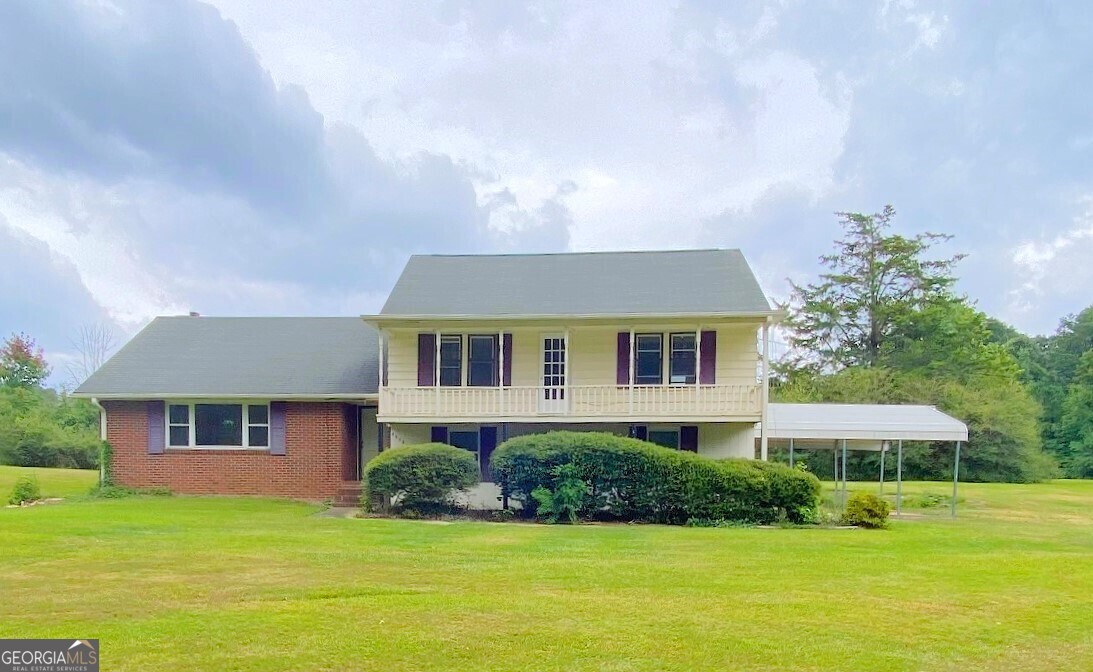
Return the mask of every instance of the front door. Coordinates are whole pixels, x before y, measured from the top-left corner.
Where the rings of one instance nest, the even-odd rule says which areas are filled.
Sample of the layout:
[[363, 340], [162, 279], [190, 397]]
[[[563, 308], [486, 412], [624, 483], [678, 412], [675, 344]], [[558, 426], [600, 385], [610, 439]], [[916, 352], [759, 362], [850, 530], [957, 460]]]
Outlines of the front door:
[[541, 413], [554, 414], [561, 414], [566, 412], [566, 361], [565, 340], [564, 336], [556, 334], [550, 334], [542, 336], [542, 358], [543, 366], [542, 391], [539, 402], [539, 409]]

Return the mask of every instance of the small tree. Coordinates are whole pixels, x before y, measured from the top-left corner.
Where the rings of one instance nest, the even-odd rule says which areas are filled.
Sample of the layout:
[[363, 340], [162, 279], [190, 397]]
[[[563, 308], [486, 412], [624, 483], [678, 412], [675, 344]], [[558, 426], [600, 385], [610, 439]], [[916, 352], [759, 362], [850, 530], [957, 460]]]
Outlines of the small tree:
[[8, 338], [0, 349], [0, 384], [7, 387], [31, 389], [41, 387], [43, 382], [49, 375], [51, 370], [44, 357], [43, 349], [36, 344], [34, 340], [25, 334], [17, 333]]
[[935, 244], [948, 240], [951, 236], [929, 233], [908, 237], [888, 233], [896, 211], [889, 204], [881, 212], [870, 215], [844, 212], [836, 213], [844, 230], [844, 238], [835, 242], [836, 251], [819, 259], [829, 272], [821, 274], [819, 282], [802, 286], [792, 283], [791, 316], [787, 323], [795, 352], [793, 366], [828, 371], [856, 365], [870, 367], [878, 364], [889, 340], [906, 325], [914, 313], [933, 300], [947, 295], [955, 280], [951, 270], [964, 255], [943, 259], [929, 259], [924, 256]]
[[116, 346], [115, 334], [105, 322], [82, 326], [72, 344], [79, 354], [79, 360], [66, 365], [73, 387], [77, 387], [101, 367]]

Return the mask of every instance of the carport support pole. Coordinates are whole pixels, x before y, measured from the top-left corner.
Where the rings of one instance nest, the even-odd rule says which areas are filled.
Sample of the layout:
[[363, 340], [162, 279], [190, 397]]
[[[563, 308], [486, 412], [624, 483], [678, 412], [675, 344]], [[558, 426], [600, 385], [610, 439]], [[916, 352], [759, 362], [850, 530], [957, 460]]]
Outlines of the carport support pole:
[[845, 438], [842, 441], [842, 506], [845, 511], [848, 497], [847, 486], [847, 442]]
[[880, 461], [880, 470], [879, 493], [881, 497], [883, 497], [884, 491], [884, 477], [885, 457], [886, 447], [885, 442], [881, 442]]
[[954, 469], [953, 482], [953, 491], [951, 505], [951, 517], [955, 518], [956, 514], [958, 487], [959, 469], [961, 446], [961, 442], [957, 440], [955, 447]]
[[789, 442], [789, 465], [792, 469], [794, 466], [794, 439], [790, 437]]
[[896, 503], [896, 511], [897, 515], [901, 515], [902, 491], [902, 439], [899, 439], [897, 446], [897, 480]]

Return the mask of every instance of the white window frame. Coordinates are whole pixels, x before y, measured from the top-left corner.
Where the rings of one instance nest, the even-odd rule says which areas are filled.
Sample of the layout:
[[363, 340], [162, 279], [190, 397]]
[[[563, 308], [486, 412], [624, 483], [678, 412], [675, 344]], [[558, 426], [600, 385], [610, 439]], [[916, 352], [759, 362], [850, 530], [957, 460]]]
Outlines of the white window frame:
[[[693, 330], [688, 332], [672, 332], [668, 334], [669, 346], [668, 344], [667, 373], [665, 379], [668, 385], [679, 386], [696, 385], [698, 381], [698, 369], [699, 347], [697, 335]], [[694, 363], [693, 372], [694, 380], [690, 382], [684, 381], [672, 381], [672, 368], [676, 351], [675, 342], [676, 337], [692, 338], [695, 346], [690, 349], [694, 354]]]
[[[500, 350], [502, 346], [497, 333], [488, 334], [477, 333], [465, 335], [466, 352], [463, 358], [465, 363], [464, 366], [465, 372], [463, 378], [464, 386], [484, 388], [497, 387], [503, 374], [500, 370]], [[488, 339], [491, 343], [494, 353], [493, 362], [493, 377], [490, 385], [471, 385], [471, 354], [473, 347], [472, 342], [476, 339]]]
[[[665, 349], [664, 345], [665, 335], [663, 332], [639, 332], [634, 334], [634, 351], [632, 354], [632, 366], [634, 370], [634, 386], [639, 386], [652, 387], [664, 385], [666, 380], [665, 369]], [[638, 353], [642, 351], [640, 347], [641, 338], [650, 338], [655, 337], [659, 339], [660, 376], [658, 382], [640, 382], [638, 379]], [[646, 350], [646, 352], [652, 352], [652, 350]]]
[[[165, 428], [165, 448], [169, 450], [236, 450], [269, 451], [272, 440], [270, 428], [271, 412], [269, 400], [253, 399], [248, 400], [230, 399], [201, 399], [199, 400], [165, 400], [164, 424]], [[242, 421], [242, 445], [196, 445], [196, 415], [195, 406], [200, 405], [240, 405]], [[170, 423], [170, 406], [188, 406], [188, 446], [170, 445], [170, 427], [175, 426], [182, 426], [181, 423]], [[252, 426], [257, 427], [267, 427], [267, 446], [251, 446], [249, 433]], [[249, 407], [252, 406], [266, 406], [266, 423], [249, 423]]]

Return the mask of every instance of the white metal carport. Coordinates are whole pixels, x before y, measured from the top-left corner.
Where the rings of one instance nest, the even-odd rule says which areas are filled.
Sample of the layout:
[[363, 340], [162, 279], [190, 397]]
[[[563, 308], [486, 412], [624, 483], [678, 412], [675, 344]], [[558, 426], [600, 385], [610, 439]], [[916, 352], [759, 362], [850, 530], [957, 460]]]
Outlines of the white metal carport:
[[881, 457], [881, 488], [883, 484], [884, 456], [894, 441], [897, 446], [897, 513], [901, 511], [902, 497], [902, 441], [950, 441], [955, 443], [953, 486], [951, 513], [955, 517], [961, 445], [968, 439], [967, 425], [940, 411], [935, 406], [916, 405], [842, 404], [804, 404], [772, 403], [768, 405], [766, 435], [768, 442], [788, 447], [792, 466], [794, 448], [829, 449], [835, 453], [836, 483], [838, 476], [838, 452], [841, 448], [842, 496], [844, 506], [846, 497], [846, 456], [848, 450], [880, 451]]

